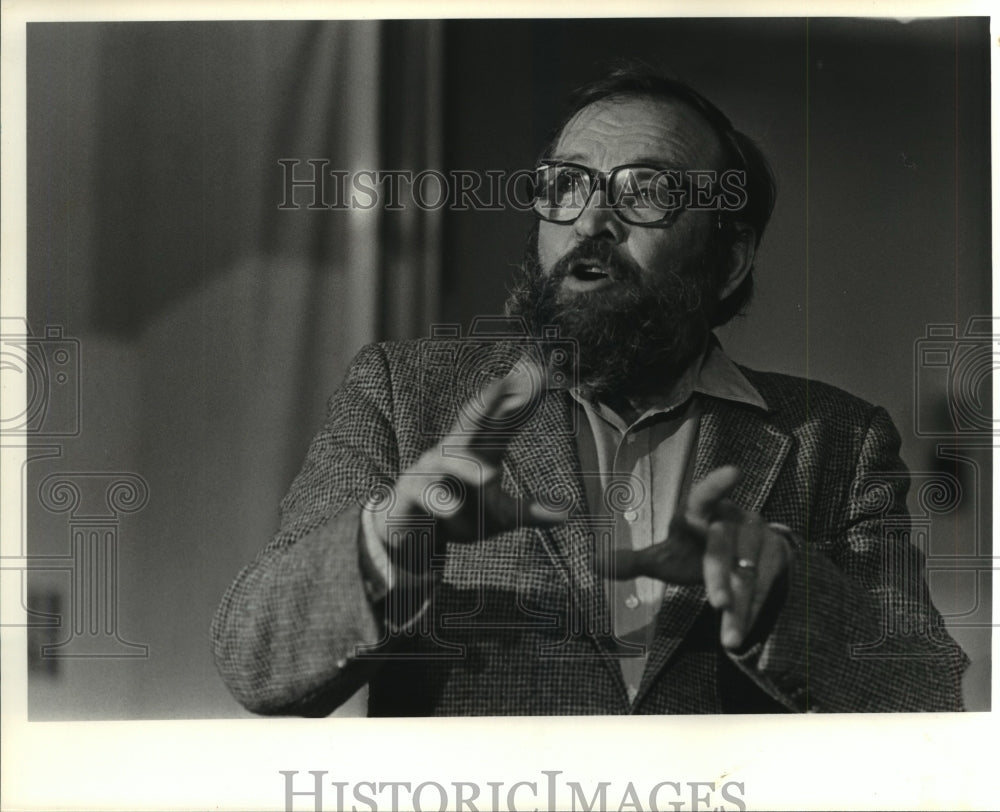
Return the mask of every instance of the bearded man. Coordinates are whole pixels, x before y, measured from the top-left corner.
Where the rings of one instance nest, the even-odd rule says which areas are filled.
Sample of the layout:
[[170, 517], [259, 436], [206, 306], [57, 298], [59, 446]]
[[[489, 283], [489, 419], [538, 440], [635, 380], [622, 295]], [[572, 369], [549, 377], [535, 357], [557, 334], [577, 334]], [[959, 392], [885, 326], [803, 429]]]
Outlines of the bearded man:
[[961, 678], [967, 658], [945, 632], [926, 590], [920, 554], [906, 541], [905, 472], [898, 455], [900, 439], [885, 411], [824, 384], [737, 367], [711, 333], [746, 305], [752, 289], [754, 256], [774, 203], [774, 186], [765, 157], [717, 108], [688, 86], [658, 75], [626, 68], [583, 90], [535, 173], [536, 227], [507, 309], [527, 331], [372, 345], [358, 355], [284, 502], [280, 532], [229, 589], [212, 626], [217, 664], [233, 694], [255, 713], [327, 714], [367, 682], [370, 715], [683, 713], [961, 709]]

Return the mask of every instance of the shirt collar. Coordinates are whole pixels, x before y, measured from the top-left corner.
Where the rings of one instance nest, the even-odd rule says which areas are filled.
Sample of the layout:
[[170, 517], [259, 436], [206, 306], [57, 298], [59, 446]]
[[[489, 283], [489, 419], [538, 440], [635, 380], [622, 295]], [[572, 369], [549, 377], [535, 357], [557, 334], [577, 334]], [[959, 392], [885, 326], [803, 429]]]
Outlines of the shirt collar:
[[[738, 367], [726, 354], [714, 334], [709, 339], [705, 349], [685, 370], [676, 382], [645, 410], [646, 414], [670, 410], [684, 403], [694, 393], [751, 406], [769, 412], [769, 407], [763, 397]], [[586, 405], [586, 401], [577, 391], [570, 389], [563, 376], [554, 376], [550, 374], [547, 383], [550, 390], [565, 390], [580, 403]]]
[[700, 360], [700, 370], [693, 390], [709, 396], [753, 406], [764, 411], [769, 411], [769, 407], [763, 397], [738, 367], [725, 353], [714, 334]]

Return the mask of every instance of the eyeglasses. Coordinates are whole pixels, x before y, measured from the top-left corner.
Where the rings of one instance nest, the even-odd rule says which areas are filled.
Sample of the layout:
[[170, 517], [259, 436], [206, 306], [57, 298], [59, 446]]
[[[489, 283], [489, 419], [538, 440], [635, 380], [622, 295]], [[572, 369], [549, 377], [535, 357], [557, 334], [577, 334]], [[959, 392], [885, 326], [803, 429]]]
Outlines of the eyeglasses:
[[619, 218], [626, 223], [641, 226], [668, 226], [677, 218], [684, 207], [688, 192], [685, 186], [682, 171], [639, 164], [622, 165], [603, 172], [579, 164], [560, 162], [543, 162], [535, 169], [533, 210], [540, 218], [553, 223], [570, 224], [576, 221], [585, 209], [596, 190], [600, 189]]

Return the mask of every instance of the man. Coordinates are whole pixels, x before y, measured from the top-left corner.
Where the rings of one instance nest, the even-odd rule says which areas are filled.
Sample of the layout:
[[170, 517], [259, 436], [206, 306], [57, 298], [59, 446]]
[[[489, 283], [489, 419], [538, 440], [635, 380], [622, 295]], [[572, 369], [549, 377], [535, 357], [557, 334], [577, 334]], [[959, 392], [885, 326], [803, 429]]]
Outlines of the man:
[[823, 384], [737, 368], [710, 333], [745, 305], [751, 291], [754, 256], [773, 204], [774, 190], [766, 160], [717, 108], [683, 83], [626, 68], [583, 91], [536, 172], [534, 207], [539, 223], [508, 307], [538, 337], [442, 338], [367, 347], [357, 357], [282, 507], [282, 526], [273, 541], [230, 587], [212, 628], [219, 671], [237, 698], [256, 713], [327, 714], [367, 681], [371, 715], [657, 713], [920, 710], [960, 710], [964, 654], [946, 634], [921, 576], [922, 560], [901, 530], [906, 487], [897, 434], [885, 411]]

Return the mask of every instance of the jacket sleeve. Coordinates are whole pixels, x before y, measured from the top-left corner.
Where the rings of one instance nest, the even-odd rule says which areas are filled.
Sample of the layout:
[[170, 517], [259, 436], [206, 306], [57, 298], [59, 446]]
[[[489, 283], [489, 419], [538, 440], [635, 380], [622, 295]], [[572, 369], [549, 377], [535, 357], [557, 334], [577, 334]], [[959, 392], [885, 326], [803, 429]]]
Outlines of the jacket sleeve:
[[399, 465], [393, 427], [390, 377], [384, 351], [374, 344], [361, 351], [353, 363], [340, 390], [329, 401], [326, 422], [312, 442], [302, 468], [281, 505], [279, 532], [250, 565], [244, 568], [223, 597], [212, 624], [211, 634], [216, 664], [229, 690], [248, 710], [263, 714], [325, 715], [347, 699], [370, 677], [376, 661], [357, 660], [358, 648], [383, 639], [382, 617], [369, 599], [360, 543], [363, 506], [374, 484], [392, 479]]
[[910, 523], [905, 501], [908, 484], [907, 472], [898, 455], [901, 440], [886, 411], [875, 408], [860, 450], [841, 527], [831, 541], [812, 545], [809, 539], [797, 538], [787, 577], [787, 595], [768, 634], [745, 651], [731, 656], [744, 671], [766, 691], [791, 710], [837, 712], [918, 711], [962, 711], [961, 679], [969, 660], [945, 630], [943, 619], [933, 606], [924, 577], [924, 555], [910, 543]]

